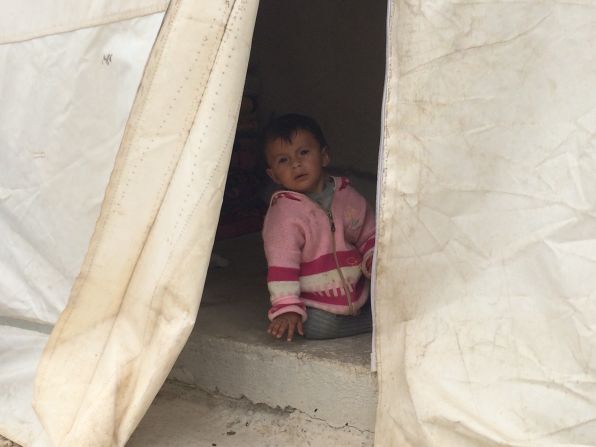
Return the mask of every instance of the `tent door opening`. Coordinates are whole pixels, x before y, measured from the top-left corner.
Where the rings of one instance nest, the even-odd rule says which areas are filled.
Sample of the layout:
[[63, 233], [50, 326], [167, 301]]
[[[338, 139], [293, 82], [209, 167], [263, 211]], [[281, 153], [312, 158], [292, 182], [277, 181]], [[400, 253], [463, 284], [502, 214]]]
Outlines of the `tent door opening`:
[[[374, 209], [376, 194], [376, 177], [384, 80], [386, 5], [337, 0], [313, 3], [296, 0], [283, 3], [265, 0], [260, 3], [242, 104], [218, 230], [195, 330], [171, 374], [176, 379], [233, 397], [244, 396], [254, 402], [262, 402], [272, 406], [293, 407], [340, 425], [347, 424], [373, 430], [376, 404], [376, 380], [370, 372], [372, 335], [367, 334], [335, 340], [313, 341], [296, 337], [293, 343], [273, 339], [267, 334], [269, 299], [266, 281], [267, 269], [260, 232], [262, 220], [272, 190], [260, 161], [259, 132], [272, 116], [295, 112], [311, 116], [318, 121], [330, 146], [331, 156], [330, 175], [347, 176]], [[356, 402], [358, 408], [341, 408], [344, 398]], [[358, 403], [355, 395], [364, 396]], [[346, 397], [340, 394], [343, 386]]]

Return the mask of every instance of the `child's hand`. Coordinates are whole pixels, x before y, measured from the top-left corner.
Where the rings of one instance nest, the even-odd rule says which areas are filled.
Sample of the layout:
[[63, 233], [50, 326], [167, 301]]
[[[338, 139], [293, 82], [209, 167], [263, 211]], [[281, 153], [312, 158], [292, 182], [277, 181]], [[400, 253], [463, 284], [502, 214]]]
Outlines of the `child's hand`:
[[293, 336], [296, 329], [300, 335], [304, 335], [302, 323], [302, 317], [300, 314], [293, 312], [287, 312], [276, 317], [272, 320], [268, 328], [267, 332], [277, 339], [281, 338], [287, 330], [287, 341], [292, 341]]

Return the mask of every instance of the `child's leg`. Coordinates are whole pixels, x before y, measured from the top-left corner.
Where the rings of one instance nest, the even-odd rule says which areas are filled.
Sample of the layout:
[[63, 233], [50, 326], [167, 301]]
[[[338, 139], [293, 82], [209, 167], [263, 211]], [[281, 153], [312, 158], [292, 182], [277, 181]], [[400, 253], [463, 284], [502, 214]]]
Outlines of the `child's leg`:
[[338, 315], [318, 309], [311, 308], [307, 308], [308, 317], [306, 321], [303, 325], [304, 335], [306, 339], [325, 339], [338, 338], [370, 332], [372, 331], [372, 320], [370, 300], [361, 308], [361, 312], [355, 316]]

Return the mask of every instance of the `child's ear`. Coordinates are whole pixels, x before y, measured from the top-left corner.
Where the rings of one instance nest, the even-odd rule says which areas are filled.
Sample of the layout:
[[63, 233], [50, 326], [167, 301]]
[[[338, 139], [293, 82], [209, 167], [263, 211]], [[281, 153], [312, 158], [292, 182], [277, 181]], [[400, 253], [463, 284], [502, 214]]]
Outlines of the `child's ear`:
[[329, 165], [330, 161], [330, 155], [329, 150], [327, 146], [326, 146], [321, 149], [322, 157], [322, 166], [325, 167]]

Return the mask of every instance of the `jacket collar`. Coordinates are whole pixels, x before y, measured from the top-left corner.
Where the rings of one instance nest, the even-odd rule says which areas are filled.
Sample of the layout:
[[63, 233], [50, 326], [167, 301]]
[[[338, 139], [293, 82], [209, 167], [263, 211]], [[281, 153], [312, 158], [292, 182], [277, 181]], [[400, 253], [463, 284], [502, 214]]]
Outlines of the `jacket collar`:
[[[275, 192], [272, 196], [270, 200], [270, 206], [272, 206], [278, 199], [283, 198], [287, 198], [291, 200], [300, 201], [307, 197], [305, 194], [298, 192], [287, 190], [282, 189]], [[336, 192], [345, 189], [350, 183], [349, 178], [345, 177], [330, 176], [334, 182], [334, 187]]]

